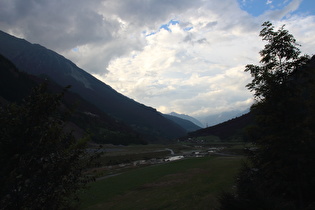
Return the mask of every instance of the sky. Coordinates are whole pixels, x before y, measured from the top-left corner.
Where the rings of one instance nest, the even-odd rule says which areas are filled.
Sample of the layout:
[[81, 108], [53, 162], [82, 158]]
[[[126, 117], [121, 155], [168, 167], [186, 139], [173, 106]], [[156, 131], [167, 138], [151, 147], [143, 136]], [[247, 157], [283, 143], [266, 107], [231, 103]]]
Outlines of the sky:
[[250, 75], [244, 72], [246, 64], [259, 64], [259, 52], [265, 44], [258, 35], [263, 21], [271, 21], [277, 28], [285, 24], [285, 28], [291, 32], [301, 46], [302, 54], [313, 55], [315, 50], [315, 0], [309, 0], [125, 0], [61, 0], [57, 1], [45, 0], [0, 0], [0, 29], [10, 34], [44, 46], [61, 54], [83, 69], [112, 87], [119, 92], [139, 102], [152, 107], [163, 113], [177, 112], [199, 118], [203, 116], [234, 110], [247, 110], [253, 102], [253, 94], [246, 89], [245, 85], [251, 81]]

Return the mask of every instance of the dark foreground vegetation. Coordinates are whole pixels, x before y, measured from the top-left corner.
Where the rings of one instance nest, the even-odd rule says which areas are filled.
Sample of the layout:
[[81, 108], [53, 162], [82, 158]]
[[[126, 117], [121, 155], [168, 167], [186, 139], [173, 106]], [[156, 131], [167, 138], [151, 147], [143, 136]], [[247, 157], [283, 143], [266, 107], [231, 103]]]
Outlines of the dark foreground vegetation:
[[87, 168], [92, 166], [93, 159], [98, 155], [88, 154], [85, 149], [88, 139], [84, 139], [76, 140], [72, 133], [65, 130], [65, 122], [68, 114], [67, 110], [60, 111], [61, 100], [63, 93], [56, 95], [48, 93], [45, 86], [41, 85], [35, 89], [31, 95], [25, 99], [21, 105], [15, 104], [10, 104], [0, 108], [0, 202], [0, 209], [70, 209], [75, 207], [75, 202], [78, 198], [76, 193], [83, 188], [90, 179], [89, 177], [83, 175], [83, 171]]
[[247, 65], [245, 70], [251, 74], [254, 80], [246, 86], [254, 93], [256, 101], [251, 110], [255, 117], [256, 124], [247, 131], [254, 146], [248, 152], [248, 161], [243, 166], [238, 176], [235, 193], [224, 193], [221, 198], [221, 209], [242, 210], [262, 209], [266, 210], [275, 209], [315, 209], [314, 195], [315, 183], [315, 135], [314, 131], [315, 121], [315, 79], [315, 56], [310, 60], [309, 56], [300, 56], [300, 51], [293, 36], [283, 27], [276, 31], [270, 22], [265, 22], [259, 36], [267, 43], [261, 52], [261, 66]]

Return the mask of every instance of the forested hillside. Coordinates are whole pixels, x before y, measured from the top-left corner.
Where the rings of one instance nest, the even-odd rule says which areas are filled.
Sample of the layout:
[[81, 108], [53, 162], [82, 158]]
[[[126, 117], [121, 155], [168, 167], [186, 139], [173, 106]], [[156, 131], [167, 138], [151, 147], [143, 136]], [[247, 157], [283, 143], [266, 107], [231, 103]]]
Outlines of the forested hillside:
[[186, 138], [192, 138], [210, 136], [215, 136], [219, 137], [221, 141], [231, 141], [235, 140], [240, 141], [246, 141], [246, 130], [250, 128], [253, 124], [254, 122], [253, 117], [253, 113], [250, 112], [241, 116], [213, 126], [202, 129], [197, 130], [193, 132], [190, 132]]
[[[119, 122], [102, 112], [98, 108], [84, 100], [79, 95], [75, 94], [70, 91], [66, 91], [63, 100], [63, 105], [69, 109], [73, 109], [73, 113], [68, 122], [68, 129], [73, 131], [76, 137], [81, 138], [85, 135], [91, 135], [92, 141], [97, 143], [128, 144], [132, 143], [135, 144], [141, 144], [146, 143], [141, 135], [132, 130], [130, 127]], [[7, 59], [0, 54], [0, 96], [4, 105], [13, 102], [21, 104], [26, 97], [31, 93], [32, 89], [42, 83], [46, 83], [48, 86], [48, 90], [53, 93], [58, 93], [62, 92], [63, 88], [53, 82], [21, 72]]]

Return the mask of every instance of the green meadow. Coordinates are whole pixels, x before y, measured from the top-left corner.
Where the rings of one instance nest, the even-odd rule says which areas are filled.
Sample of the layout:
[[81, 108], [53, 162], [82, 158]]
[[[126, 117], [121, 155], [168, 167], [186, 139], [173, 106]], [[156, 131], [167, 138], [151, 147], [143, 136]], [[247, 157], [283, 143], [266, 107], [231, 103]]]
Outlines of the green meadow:
[[80, 209], [214, 209], [219, 206], [217, 198], [221, 191], [228, 191], [233, 189], [233, 182], [242, 161], [243, 157], [239, 156], [231, 157], [211, 156], [209, 157], [183, 159], [177, 161], [129, 170], [114, 176], [104, 178], [90, 184], [90, 187], [82, 193], [81, 197], [82, 201]]

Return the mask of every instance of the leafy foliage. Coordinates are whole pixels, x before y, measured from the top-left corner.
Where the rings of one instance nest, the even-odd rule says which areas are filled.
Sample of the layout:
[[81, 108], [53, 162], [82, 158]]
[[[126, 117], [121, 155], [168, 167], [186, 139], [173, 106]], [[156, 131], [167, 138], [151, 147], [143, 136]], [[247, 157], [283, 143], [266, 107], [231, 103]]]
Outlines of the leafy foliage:
[[225, 194], [222, 198], [222, 209], [314, 209], [314, 203], [312, 193], [315, 187], [315, 171], [313, 167], [315, 163], [315, 135], [314, 130], [315, 122], [314, 107], [315, 97], [314, 93], [315, 87], [314, 67], [315, 57], [310, 64], [308, 56], [301, 56], [295, 40], [292, 35], [282, 27], [275, 32], [270, 22], [264, 22], [260, 36], [268, 43], [260, 53], [262, 57], [261, 62], [262, 66], [247, 65], [245, 71], [252, 73], [253, 79], [247, 87], [254, 92], [257, 102], [251, 108], [256, 117], [256, 125], [249, 134], [254, 146], [248, 153], [249, 162], [245, 164], [237, 179], [237, 189], [235, 195]]
[[32, 95], [27, 98], [21, 105], [11, 104], [5, 107], [0, 108], [0, 199], [0, 209], [44, 209], [48, 208], [53, 209], [70, 208], [76, 197], [76, 193], [91, 179], [82, 175], [84, 170], [96, 156], [88, 154], [85, 149], [87, 139], [76, 140], [71, 132], [64, 132], [65, 119], [69, 115], [66, 113], [61, 113], [61, 99], [64, 93], [56, 95], [47, 93], [45, 85], [41, 85], [33, 91]]
[[287, 80], [289, 75], [296, 69], [306, 64], [309, 59], [309, 56], [300, 56], [299, 44], [297, 44], [295, 38], [282, 26], [278, 31], [274, 31], [273, 25], [269, 22], [265, 22], [262, 26], [265, 27], [261, 30], [260, 35], [263, 40], [268, 42], [263, 50], [260, 51], [261, 58], [260, 63], [263, 65], [259, 66], [251, 64], [246, 66], [245, 71], [250, 72], [253, 78], [252, 82], [247, 85], [247, 86], [250, 91], [254, 91], [255, 98], [259, 100], [263, 100], [271, 94], [278, 86], [283, 84]]

